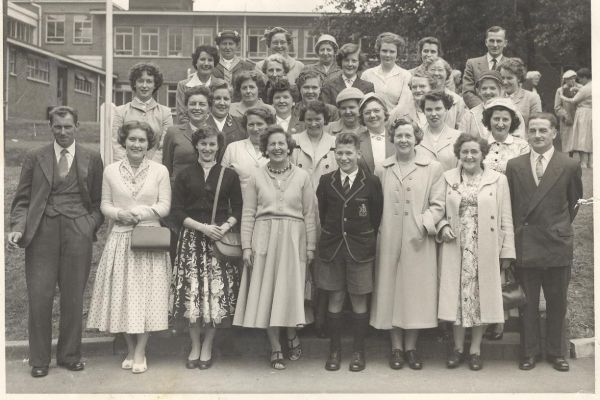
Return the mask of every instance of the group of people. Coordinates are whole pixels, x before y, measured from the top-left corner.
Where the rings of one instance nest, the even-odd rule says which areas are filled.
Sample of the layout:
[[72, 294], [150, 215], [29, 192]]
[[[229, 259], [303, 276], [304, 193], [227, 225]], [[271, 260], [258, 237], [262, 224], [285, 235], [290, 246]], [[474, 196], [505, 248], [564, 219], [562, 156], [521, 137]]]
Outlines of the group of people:
[[[73, 371], [80, 371], [83, 294], [90, 268], [92, 241], [106, 216], [110, 229], [97, 271], [86, 328], [124, 334], [128, 352], [120, 367], [139, 374], [147, 370], [146, 347], [151, 332], [168, 329], [170, 319], [187, 323], [191, 344], [185, 367], [205, 369], [212, 367], [213, 342], [220, 328], [235, 326], [265, 329], [271, 347], [269, 365], [278, 370], [303, 356], [298, 330], [314, 322], [325, 329], [331, 345], [324, 369], [341, 369], [345, 298], [349, 297], [353, 341], [349, 369], [356, 372], [366, 368], [365, 337], [370, 326], [390, 332], [389, 367], [421, 369], [424, 364], [417, 349], [419, 331], [446, 322], [452, 325], [453, 343], [446, 365], [452, 369], [467, 361], [471, 370], [482, 369], [481, 344], [489, 325], [488, 338], [500, 338], [505, 317], [501, 290], [506, 271], [513, 269], [529, 301], [520, 310], [522, 351], [519, 369], [532, 369], [543, 352], [557, 371], [569, 370], [563, 348], [568, 286], [573, 253], [573, 222], [582, 193], [581, 165], [553, 147], [559, 126], [555, 115], [541, 112], [539, 95], [521, 88], [527, 70], [520, 59], [503, 57], [507, 31], [497, 26], [486, 31], [487, 55], [468, 60], [459, 95], [450, 65], [441, 58], [441, 42], [432, 36], [419, 41], [423, 64], [408, 72], [396, 63], [405, 41], [389, 31], [378, 36], [376, 44], [381, 64], [361, 72], [365, 57], [355, 43], [339, 46], [332, 35], [322, 35], [314, 46], [320, 62], [306, 66], [288, 55], [292, 35], [284, 28], [273, 28], [265, 36], [272, 54], [257, 66], [234, 55], [241, 39], [236, 31], [219, 32], [215, 46], [198, 46], [191, 59], [197, 73], [178, 83], [176, 126], [169, 109], [152, 98], [162, 83], [162, 73], [154, 63], [135, 64], [129, 73], [134, 99], [113, 111], [113, 163], [103, 168], [99, 155], [76, 142], [77, 112], [71, 107], [56, 107], [49, 115], [55, 142], [27, 154], [11, 210], [10, 248], [24, 247], [29, 304], [30, 373], [35, 377], [47, 376], [50, 361], [51, 311], [55, 284], [61, 289], [61, 319], [57, 363]], [[171, 250], [132, 249], [132, 233], [136, 226], [162, 227], [172, 230]], [[568, 76], [559, 96], [563, 104], [591, 104], [591, 90], [575, 87]], [[542, 346], [538, 327], [540, 286], [547, 301], [547, 346]], [[241, 257], [223, 254], [217, 246], [230, 233], [239, 233]], [[583, 113], [577, 106], [572, 129], [585, 123]], [[561, 132], [570, 112], [560, 113]], [[470, 328], [470, 347], [465, 347], [465, 331]]]

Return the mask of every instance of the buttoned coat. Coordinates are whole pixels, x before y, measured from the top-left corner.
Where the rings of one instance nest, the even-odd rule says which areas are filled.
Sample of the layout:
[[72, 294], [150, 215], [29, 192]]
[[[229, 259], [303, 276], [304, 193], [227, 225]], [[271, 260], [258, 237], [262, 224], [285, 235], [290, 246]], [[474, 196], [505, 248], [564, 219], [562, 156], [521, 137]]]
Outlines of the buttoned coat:
[[573, 257], [573, 230], [571, 224], [577, 213], [575, 206], [583, 194], [581, 175], [581, 168], [578, 162], [559, 152], [555, 151], [545, 170], [538, 187], [535, 183], [529, 153], [512, 159], [508, 161], [506, 171], [513, 207], [512, 215], [514, 220], [517, 268], [542, 268], [571, 266]]
[[486, 55], [479, 57], [468, 59], [465, 66], [462, 83], [462, 94], [464, 101], [469, 109], [474, 107], [483, 102], [477, 95], [475, 91], [475, 85], [481, 74], [489, 70], [489, 66], [486, 53]]
[[[378, 169], [375, 168], [375, 166], [370, 135], [367, 129], [359, 133], [360, 143], [361, 158], [359, 159], [359, 163], [368, 173], [373, 174], [377, 174]], [[385, 154], [386, 158], [391, 156], [395, 154], [395, 149], [393, 144], [389, 140], [389, 136], [387, 128], [384, 134], [385, 140]]]
[[[48, 198], [52, 189], [53, 173], [55, 161], [54, 143], [29, 151], [23, 161], [20, 178], [11, 207], [10, 221], [11, 231], [23, 233], [19, 245], [23, 248], [27, 247], [35, 235], [46, 207]], [[100, 211], [103, 169], [103, 165], [99, 153], [75, 143], [75, 156], [71, 168], [75, 167], [77, 171], [79, 188], [84, 206], [88, 211], [95, 224], [94, 237], [97, 230], [105, 219]]]
[[386, 159], [379, 174], [382, 183], [384, 200], [383, 214], [378, 237], [374, 290], [372, 300], [370, 324], [378, 329], [389, 329], [396, 327], [407, 329], [431, 328], [437, 326], [437, 264], [435, 236], [437, 223], [444, 217], [444, 197], [442, 177], [443, 170], [438, 161], [416, 156], [410, 171], [403, 179], [395, 154]]
[[[337, 107], [337, 103], [336, 100], [338, 95], [346, 86], [343, 77], [341, 73], [336, 76], [332, 78], [325, 81], [321, 93], [321, 97], [323, 102], [333, 105]], [[361, 79], [357, 76], [353, 83], [352, 87], [356, 88], [360, 90], [365, 94], [369, 93], [374, 92], [374, 87], [373, 83], [365, 80]]]
[[536, 93], [520, 88], [510, 96], [517, 108], [520, 112], [523, 117], [526, 124], [527, 124], [529, 120], [531, 115], [535, 113], [542, 112], [542, 108], [540, 96]]
[[326, 262], [331, 262], [338, 253], [341, 247], [345, 246], [352, 259], [357, 262], [366, 262], [371, 261], [375, 258], [377, 234], [381, 221], [383, 206], [383, 200], [381, 184], [377, 176], [366, 173], [363, 169], [359, 169], [348, 194], [344, 193], [339, 169], [321, 176], [317, 189], [317, 195], [319, 211], [321, 222], [321, 233], [318, 245], [319, 258]]
[[437, 151], [435, 144], [428, 133], [426, 132], [421, 142], [415, 149], [418, 155], [427, 158], [439, 161], [442, 165], [445, 171], [455, 168], [458, 164], [458, 160], [454, 153], [454, 145], [461, 132], [446, 126], [437, 142]]
[[291, 135], [296, 143], [296, 147], [292, 152], [290, 159], [292, 163], [308, 172], [311, 177], [314, 189], [318, 186], [319, 182], [321, 176], [338, 168], [335, 158], [335, 138], [330, 134], [323, 132], [317, 147], [313, 153], [313, 146], [306, 130], [298, 134]]
[[[500, 258], [515, 259], [514, 235], [511, 208], [511, 199], [507, 180], [504, 175], [485, 167], [480, 181], [477, 202], [477, 245], [479, 297], [481, 320], [483, 324], [504, 322], [504, 315], [501, 286]], [[461, 179], [460, 167], [444, 172], [446, 210], [444, 219], [438, 223], [438, 231], [448, 224], [457, 239], [442, 243], [439, 249], [439, 257], [438, 262], [440, 273], [439, 301], [438, 316], [441, 320], [456, 321], [460, 288], [462, 254], [460, 240], [461, 226], [459, 213], [461, 198], [458, 188]]]

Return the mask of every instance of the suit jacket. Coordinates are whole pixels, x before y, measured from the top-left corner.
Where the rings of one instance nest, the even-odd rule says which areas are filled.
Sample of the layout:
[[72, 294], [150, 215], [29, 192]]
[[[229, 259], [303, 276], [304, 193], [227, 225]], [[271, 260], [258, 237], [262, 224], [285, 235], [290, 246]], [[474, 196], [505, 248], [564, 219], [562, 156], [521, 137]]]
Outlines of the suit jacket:
[[[372, 174], [376, 173], [370, 135], [368, 130], [365, 127], [365, 131], [360, 132], [360, 143], [361, 159], [359, 159], [359, 165], [364, 168], [367, 173]], [[388, 136], [388, 131], [386, 127], [385, 138], [385, 158], [387, 158], [395, 153], [394, 145], [389, 141]]]
[[[27, 247], [30, 243], [36, 232], [45, 210], [52, 187], [54, 160], [54, 143], [29, 151], [23, 161], [20, 178], [12, 204], [10, 218], [11, 231], [24, 233], [19, 243], [20, 247]], [[88, 149], [76, 143], [74, 160], [70, 168], [77, 168], [78, 184], [84, 206], [95, 221], [94, 239], [95, 241], [95, 233], [105, 219], [100, 211], [103, 170], [103, 164], [99, 153]]]
[[226, 146], [230, 143], [237, 141], [242, 140], [248, 137], [246, 130], [242, 128], [240, 120], [228, 114], [222, 131], [218, 127], [213, 116], [210, 114], [207, 120], [207, 125], [215, 129], [223, 135], [224, 139], [224, 147], [220, 153], [223, 153]]
[[344, 244], [350, 256], [357, 262], [364, 262], [371, 261], [375, 258], [377, 234], [381, 220], [383, 209], [383, 199], [382, 188], [379, 178], [359, 168], [358, 172], [348, 194], [344, 193], [339, 170], [323, 175], [320, 179], [317, 189], [317, 195], [321, 225], [321, 234], [319, 242], [319, 257], [324, 261], [332, 261]]
[[198, 157], [192, 143], [192, 129], [188, 121], [187, 122], [168, 128], [164, 140], [162, 164], [167, 167], [172, 183], [178, 173], [197, 162]]
[[536, 186], [530, 162], [530, 153], [508, 160], [506, 171], [511, 197], [513, 221], [515, 229], [515, 242], [517, 267], [522, 268], [564, 267], [572, 265], [573, 249], [573, 230], [571, 224], [577, 213], [575, 206], [583, 194], [581, 177], [582, 171], [578, 162], [555, 150], [547, 166], [540, 183]]
[[489, 68], [487, 54], [481, 57], [473, 58], [467, 60], [464, 72], [462, 84], [462, 92], [463, 98], [468, 108], [472, 108], [483, 102], [482, 101], [475, 92], [475, 84], [483, 72], [489, 71]]
[[[339, 92], [346, 88], [346, 86], [341, 73], [337, 75], [337, 76], [324, 82], [323, 87], [321, 93], [321, 97], [324, 102], [332, 105], [337, 106], [336, 99]], [[364, 94], [374, 92], [374, 87], [373, 83], [361, 79], [357, 77], [353, 83], [352, 87], [359, 88]]]

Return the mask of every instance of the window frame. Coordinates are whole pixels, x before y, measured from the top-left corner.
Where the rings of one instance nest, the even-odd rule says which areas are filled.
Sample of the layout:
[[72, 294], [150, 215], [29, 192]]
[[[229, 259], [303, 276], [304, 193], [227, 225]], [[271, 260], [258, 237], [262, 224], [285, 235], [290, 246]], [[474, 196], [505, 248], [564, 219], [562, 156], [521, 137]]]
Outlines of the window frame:
[[[73, 22], [73, 41], [72, 39], [73, 44], [93, 44], [93, 24], [92, 15], [78, 14], [74, 15]], [[81, 31], [83, 32], [87, 29], [89, 29], [89, 38], [82, 36], [76, 36], [77, 28], [76, 29], [77, 24], [82, 24]], [[84, 24], [89, 23], [89, 27], [86, 28]], [[77, 20], [82, 18], [85, 20]]]
[[[247, 52], [246, 57], [250, 59], [262, 59], [266, 58], [269, 54], [269, 50], [264, 39], [264, 28], [248, 28], [246, 33], [247, 47]], [[251, 44], [252, 39], [256, 39], [257, 51], [251, 51]], [[264, 51], [261, 51], [261, 43], [264, 47]]]
[[[65, 44], [66, 19], [64, 14], [46, 14], [45, 19], [45, 43], [52, 44]], [[50, 22], [54, 24], [54, 31], [55, 31], [53, 36], [49, 36], [49, 26]], [[62, 24], [62, 37], [56, 35], [57, 28], [59, 24]], [[57, 19], [53, 21], [48, 20], [51, 18]]]
[[13, 76], [17, 76], [16, 70], [17, 64], [17, 58], [18, 52], [16, 48], [10, 47], [9, 50], [9, 58], [8, 69], [9, 75]]
[[[179, 27], [175, 28], [173, 27], [169, 27], [167, 37], [167, 57], [184, 57], [183, 50], [183, 28]], [[171, 38], [174, 37], [177, 43], [177, 36], [174, 35], [178, 32], [179, 40], [179, 47], [178, 51], [171, 48]], [[177, 54], [170, 54], [174, 51], [177, 51]]]
[[[50, 85], [50, 64], [48, 60], [33, 56], [29, 55], [27, 59], [26, 71], [27, 79], [33, 81]], [[46, 66], [45, 70], [42, 66]], [[45, 80], [43, 75], [45, 74]], [[39, 76], [42, 75], [42, 77]]]
[[[74, 76], [74, 92], [88, 95], [92, 95], [93, 89], [93, 80], [86, 75], [75, 71]], [[77, 86], [79, 82], [79, 87]], [[80, 86], [83, 85], [83, 87]]]
[[[126, 26], [116, 26], [114, 32], [114, 40], [113, 53], [115, 57], [130, 56], [134, 56], [134, 28]], [[121, 44], [123, 44], [123, 48], [119, 54], [117, 48], [116, 44], [118, 43], [118, 36], [122, 36]], [[131, 37], [131, 49], [125, 49], [125, 41], [127, 37]], [[122, 32], [118, 32], [119, 29]], [[123, 52], [127, 51], [127, 53]]]
[[[304, 57], [305, 59], [314, 60], [318, 60], [318, 55], [314, 50], [314, 45], [317, 41], [318, 39], [318, 35], [312, 35], [309, 30], [304, 30], [304, 38], [303, 42], [304, 52]], [[308, 45], [309, 39], [313, 39], [312, 40], [310, 48]]]
[[36, 27], [24, 22], [8, 16], [8, 23], [7, 36], [22, 42], [33, 44], [35, 44], [35, 31]]
[[[174, 117], [176, 114], [176, 101], [177, 87], [177, 83], [170, 83], [166, 85], [166, 106], [170, 108], [171, 109], [171, 113]], [[172, 103], [169, 101], [172, 100], [174, 101]], [[171, 95], [172, 96], [174, 97], [171, 99]]]
[[[140, 56], [160, 56], [160, 27], [152, 27], [144, 26], [140, 27], [140, 31], [139, 36], [140, 40], [139, 53]], [[153, 37], [156, 41], [156, 50], [151, 49], [152, 41]], [[146, 38], [148, 41], [148, 49], [144, 49], [144, 42]], [[154, 32], [148, 32], [150, 31], [156, 31]]]
[[[213, 27], [194, 27], [192, 33], [192, 50], [194, 51], [199, 46], [204, 45], [208, 45], [215, 46], [214, 39], [215, 35]], [[204, 43], [197, 43], [197, 37], [209, 38], [208, 43], [202, 42]], [[203, 31], [206, 33], [199, 33]]]
[[[121, 86], [114, 89], [112, 98], [115, 105], [118, 106], [125, 104], [133, 100], [133, 91], [129, 85], [121, 85]], [[120, 104], [117, 100], [117, 96], [121, 96], [119, 100], [123, 100]]]

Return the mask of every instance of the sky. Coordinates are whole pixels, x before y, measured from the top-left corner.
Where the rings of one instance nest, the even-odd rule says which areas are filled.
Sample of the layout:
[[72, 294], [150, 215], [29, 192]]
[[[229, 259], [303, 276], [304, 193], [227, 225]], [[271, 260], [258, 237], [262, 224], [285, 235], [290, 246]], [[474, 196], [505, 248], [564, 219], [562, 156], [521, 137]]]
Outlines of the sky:
[[[318, 6], [324, 4], [327, 0], [211, 0], [213, 1], [196, 0], [194, 6], [194, 10], [199, 11], [246, 11], [250, 12], [271, 11], [302, 12], [314, 12]], [[125, 8], [128, 8], [128, 0], [112, 0], [117, 4]]]

